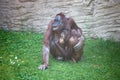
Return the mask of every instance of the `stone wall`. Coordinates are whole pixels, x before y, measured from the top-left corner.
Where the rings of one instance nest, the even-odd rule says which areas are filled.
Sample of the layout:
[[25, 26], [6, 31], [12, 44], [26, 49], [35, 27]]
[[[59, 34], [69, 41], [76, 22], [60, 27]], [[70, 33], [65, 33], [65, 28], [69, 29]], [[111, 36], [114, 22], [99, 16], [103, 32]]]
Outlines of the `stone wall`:
[[95, 0], [94, 5], [94, 14], [93, 12], [94, 19], [94, 23], [93, 28], [91, 27], [92, 30], [91, 31], [95, 32], [91, 34], [93, 35], [96, 34], [97, 37], [104, 38], [112, 38], [116, 40], [116, 41], [120, 41], [120, 0]]
[[76, 22], [78, 26], [82, 28], [86, 37], [91, 37], [96, 38], [96, 37], [108, 39], [108, 38], [112, 38], [116, 40], [116, 41], [120, 41], [120, 0], [0, 0], [0, 28], [2, 28], [6, 30], [14, 30], [19, 31], [21, 30], [26, 31], [30, 30], [40, 32], [44, 32], [50, 20], [54, 18], [54, 17], [57, 13], [62, 12], [69, 16], [73, 17]]

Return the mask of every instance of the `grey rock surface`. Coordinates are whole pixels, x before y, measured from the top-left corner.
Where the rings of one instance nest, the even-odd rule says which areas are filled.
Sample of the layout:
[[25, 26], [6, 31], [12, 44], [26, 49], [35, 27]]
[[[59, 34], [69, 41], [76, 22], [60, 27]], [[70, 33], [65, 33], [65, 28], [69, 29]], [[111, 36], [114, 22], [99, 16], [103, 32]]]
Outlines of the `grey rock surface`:
[[79, 27], [81, 27], [86, 37], [99, 38], [107, 39], [111, 39], [111, 38], [117, 41], [120, 41], [120, 0], [0, 0], [0, 28], [2, 28], [6, 30], [26, 31], [31, 31], [44, 32], [47, 27], [47, 26], [51, 19], [53, 19], [57, 13], [61, 12], [65, 13], [65, 15], [72, 17], [73, 17]]

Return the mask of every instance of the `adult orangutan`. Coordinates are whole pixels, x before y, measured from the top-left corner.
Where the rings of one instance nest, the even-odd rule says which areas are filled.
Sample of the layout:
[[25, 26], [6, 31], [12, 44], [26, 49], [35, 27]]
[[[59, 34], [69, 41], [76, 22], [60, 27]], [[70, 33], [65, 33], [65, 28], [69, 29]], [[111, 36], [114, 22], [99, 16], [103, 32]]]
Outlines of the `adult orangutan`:
[[51, 53], [55, 59], [62, 60], [73, 60], [71, 61], [76, 62], [81, 59], [83, 53], [84, 39], [83, 34], [81, 28], [78, 27], [72, 18], [70, 18], [66, 17], [63, 13], [60, 13], [56, 15], [54, 20], [51, 20], [46, 31], [44, 36], [43, 53], [43, 64], [39, 66], [39, 69], [44, 70], [47, 68], [48, 68], [49, 62], [49, 54]]

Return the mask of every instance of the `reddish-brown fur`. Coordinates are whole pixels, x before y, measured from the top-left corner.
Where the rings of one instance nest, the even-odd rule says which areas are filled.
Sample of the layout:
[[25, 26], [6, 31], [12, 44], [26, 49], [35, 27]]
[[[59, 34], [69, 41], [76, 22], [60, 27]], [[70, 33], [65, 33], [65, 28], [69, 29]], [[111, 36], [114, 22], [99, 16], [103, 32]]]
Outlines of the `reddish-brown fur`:
[[83, 34], [81, 28], [78, 27], [72, 18], [66, 18], [64, 14], [62, 13], [57, 14], [56, 16], [60, 15], [62, 18], [63, 24], [65, 25], [61, 26], [60, 26], [62, 30], [53, 31], [52, 29], [52, 25], [54, 22], [54, 20], [51, 21], [48, 25], [48, 27], [45, 33], [44, 37], [44, 41], [43, 56], [43, 63], [39, 68], [43, 70], [47, 68], [49, 64], [49, 53], [51, 53], [52, 54], [54, 58], [58, 59], [58, 57], [61, 57], [62, 60], [73, 60], [71, 61], [76, 62], [81, 59], [83, 53], [84, 39]]

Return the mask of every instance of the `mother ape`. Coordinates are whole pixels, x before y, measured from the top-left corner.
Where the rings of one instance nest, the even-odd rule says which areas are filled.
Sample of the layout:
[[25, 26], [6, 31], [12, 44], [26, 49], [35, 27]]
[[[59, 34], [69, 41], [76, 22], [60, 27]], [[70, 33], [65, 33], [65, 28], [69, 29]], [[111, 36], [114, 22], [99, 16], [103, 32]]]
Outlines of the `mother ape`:
[[84, 39], [81, 28], [78, 27], [72, 18], [68, 18], [62, 13], [60, 13], [56, 15], [54, 20], [53, 20], [49, 23], [48, 28], [45, 33], [44, 37], [43, 54], [43, 63], [44, 64], [40, 65], [39, 69], [44, 70], [47, 68], [48, 68], [49, 62], [49, 54], [50, 52], [53, 56], [55, 58], [59, 60], [73, 60], [71, 61], [76, 62], [81, 59], [83, 53]]

